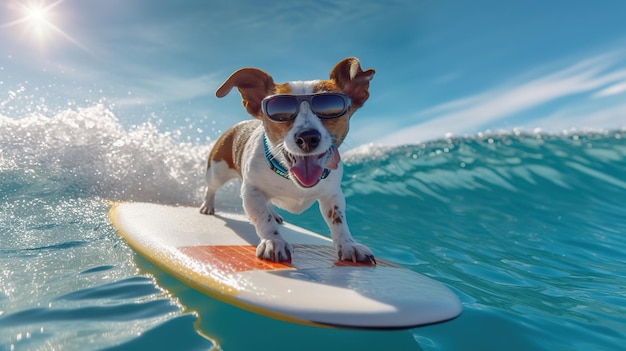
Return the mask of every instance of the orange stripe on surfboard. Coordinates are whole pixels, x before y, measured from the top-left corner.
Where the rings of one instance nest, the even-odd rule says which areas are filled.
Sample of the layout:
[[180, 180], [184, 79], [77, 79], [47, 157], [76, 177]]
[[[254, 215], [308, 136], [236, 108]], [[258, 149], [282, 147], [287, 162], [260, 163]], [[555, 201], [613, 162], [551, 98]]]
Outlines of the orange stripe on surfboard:
[[202, 246], [180, 247], [179, 250], [191, 258], [204, 264], [212, 267], [225, 273], [230, 273], [257, 270], [265, 270], [294, 269], [287, 262], [283, 263], [278, 263], [257, 258], [255, 254], [257, 248], [247, 245], [219, 245], [217, 246]]
[[[332, 246], [320, 245], [311, 245], [295, 244], [291, 262], [282, 262], [278, 263], [262, 259], [256, 257], [256, 247], [248, 245], [231, 245], [199, 246], [179, 247], [178, 249], [187, 256], [200, 263], [227, 274], [231, 273], [255, 270], [307, 269], [315, 269], [346, 266], [358, 266], [365, 267], [374, 265], [368, 262], [366, 263], [361, 262], [355, 263], [348, 261], [338, 261], [336, 252]], [[378, 266], [387, 267], [397, 267], [393, 264], [383, 260], [378, 260]]]

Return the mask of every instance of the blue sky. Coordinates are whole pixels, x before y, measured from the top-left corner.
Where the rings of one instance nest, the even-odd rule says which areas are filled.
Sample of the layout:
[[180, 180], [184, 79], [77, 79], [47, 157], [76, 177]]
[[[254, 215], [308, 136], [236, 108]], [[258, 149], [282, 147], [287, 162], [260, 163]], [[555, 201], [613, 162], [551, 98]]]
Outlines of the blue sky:
[[3, 0], [0, 6], [0, 115], [17, 118], [34, 113], [51, 116], [66, 108], [87, 107], [101, 101], [127, 126], [150, 120], [159, 121], [161, 129], [180, 130], [189, 137], [214, 138], [230, 125], [247, 118], [236, 93], [218, 100], [213, 92], [229, 74], [240, 67], [258, 67], [272, 75], [277, 82], [326, 78], [336, 62], [348, 56], [357, 56], [364, 67], [378, 70], [371, 84], [371, 98], [353, 118], [348, 148], [371, 142], [392, 145], [420, 142], [449, 134], [462, 135], [486, 131], [541, 128], [547, 131], [597, 129], [626, 127], [626, 28], [623, 17], [626, 7], [625, 1], [419, 1], [409, 0], [375, 1], [336, 1], [192, 0], [170, 1], [146, 0]]

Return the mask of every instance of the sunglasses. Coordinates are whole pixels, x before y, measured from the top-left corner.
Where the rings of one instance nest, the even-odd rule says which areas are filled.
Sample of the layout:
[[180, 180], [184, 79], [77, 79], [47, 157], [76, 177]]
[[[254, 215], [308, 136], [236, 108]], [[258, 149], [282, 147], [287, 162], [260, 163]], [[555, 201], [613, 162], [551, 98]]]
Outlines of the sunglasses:
[[298, 95], [280, 94], [269, 96], [263, 99], [262, 104], [263, 113], [271, 120], [277, 122], [285, 122], [294, 120], [298, 114], [300, 106], [303, 101], [307, 101], [313, 113], [321, 119], [330, 119], [339, 117], [346, 113], [351, 106], [351, 100], [347, 95], [339, 93], [327, 92], [322, 93]]

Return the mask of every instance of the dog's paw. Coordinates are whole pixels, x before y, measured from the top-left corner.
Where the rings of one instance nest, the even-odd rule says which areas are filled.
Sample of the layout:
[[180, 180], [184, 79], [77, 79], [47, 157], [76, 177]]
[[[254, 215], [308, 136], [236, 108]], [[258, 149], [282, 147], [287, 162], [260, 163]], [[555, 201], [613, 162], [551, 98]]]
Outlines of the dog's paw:
[[376, 264], [375, 258], [371, 250], [366, 246], [361, 244], [354, 241], [343, 241], [337, 245], [338, 258], [341, 260], [356, 262], [366, 262]]
[[199, 210], [201, 214], [209, 215], [213, 215], [215, 212], [214, 208], [211, 206], [209, 206], [205, 203], [203, 203]]
[[292, 245], [281, 238], [282, 239], [262, 239], [256, 250], [256, 256], [260, 258], [276, 262], [285, 261], [291, 261], [293, 249]]

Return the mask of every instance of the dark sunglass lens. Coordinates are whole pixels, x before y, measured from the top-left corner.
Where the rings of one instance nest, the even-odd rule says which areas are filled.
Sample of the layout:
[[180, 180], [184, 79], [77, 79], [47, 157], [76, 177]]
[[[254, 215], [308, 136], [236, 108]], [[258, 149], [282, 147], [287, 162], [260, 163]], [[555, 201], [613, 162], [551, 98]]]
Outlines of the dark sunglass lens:
[[323, 118], [331, 118], [338, 117], [343, 114], [346, 110], [345, 100], [339, 95], [327, 94], [329, 95], [318, 95], [313, 97], [311, 101], [311, 107], [318, 117]]
[[269, 99], [266, 104], [266, 113], [269, 118], [276, 121], [288, 121], [294, 118], [296, 114], [298, 107], [297, 99], [295, 97], [283, 96], [280, 96]]

